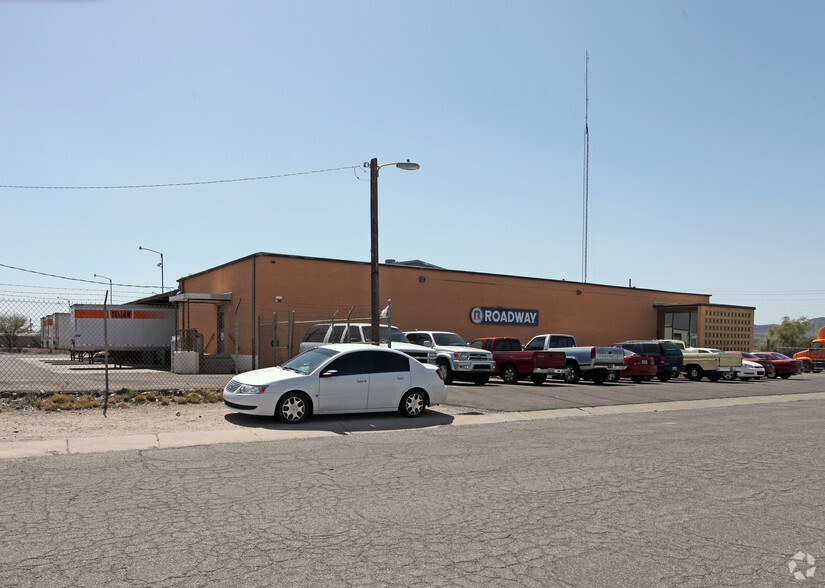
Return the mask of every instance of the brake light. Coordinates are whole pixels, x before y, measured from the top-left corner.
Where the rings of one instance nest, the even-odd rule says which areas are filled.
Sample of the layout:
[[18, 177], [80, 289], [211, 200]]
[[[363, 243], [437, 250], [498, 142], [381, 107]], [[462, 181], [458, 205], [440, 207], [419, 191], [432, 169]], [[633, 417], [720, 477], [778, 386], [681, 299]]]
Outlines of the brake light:
[[444, 380], [444, 376], [440, 367], [436, 369], [437, 374], [442, 381]]
[[590, 353], [591, 359], [594, 359], [596, 355], [596, 352], [595, 347], [591, 347], [591, 351]]

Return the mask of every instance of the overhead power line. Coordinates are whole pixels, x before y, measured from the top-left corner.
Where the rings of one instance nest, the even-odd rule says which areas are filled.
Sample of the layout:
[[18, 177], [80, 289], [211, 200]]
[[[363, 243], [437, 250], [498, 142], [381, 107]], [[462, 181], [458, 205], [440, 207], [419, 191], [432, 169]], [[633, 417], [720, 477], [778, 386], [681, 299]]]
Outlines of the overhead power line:
[[239, 182], [256, 181], [288, 177], [324, 173], [352, 169], [358, 169], [362, 165], [355, 165], [335, 168], [264, 176], [231, 179], [227, 179], [204, 181], [195, 181], [174, 183], [152, 184], [128, 185], [96, 186], [45, 186], [23, 185], [0, 185], [0, 188], [13, 189], [69, 190], [121, 189], [139, 189], [169, 187], [177, 187]]
[[68, 277], [31, 270], [8, 265], [4, 264], [0, 264], [1, 267], [49, 277], [73, 281], [96, 284], [108, 286], [113, 285], [121, 287], [128, 287], [152, 289], [157, 289], [159, 286], [150, 286], [131, 284], [123, 284], [104, 282], [92, 280]]

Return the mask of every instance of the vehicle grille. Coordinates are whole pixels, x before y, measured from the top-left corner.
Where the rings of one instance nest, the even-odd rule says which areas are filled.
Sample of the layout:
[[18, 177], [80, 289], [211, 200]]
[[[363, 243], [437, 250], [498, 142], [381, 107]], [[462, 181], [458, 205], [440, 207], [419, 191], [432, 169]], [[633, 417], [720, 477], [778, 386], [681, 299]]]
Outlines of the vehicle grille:
[[229, 392], [234, 392], [242, 385], [240, 382], [236, 381], [233, 379], [226, 385], [225, 390]]
[[469, 359], [475, 361], [484, 361], [488, 360], [488, 355], [484, 354], [476, 353], [470, 353], [469, 355]]

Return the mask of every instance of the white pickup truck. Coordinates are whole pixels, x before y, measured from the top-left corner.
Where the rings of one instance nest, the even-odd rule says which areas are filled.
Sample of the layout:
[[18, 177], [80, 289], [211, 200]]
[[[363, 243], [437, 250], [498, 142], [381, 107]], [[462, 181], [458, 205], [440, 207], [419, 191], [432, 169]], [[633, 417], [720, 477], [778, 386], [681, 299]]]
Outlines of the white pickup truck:
[[465, 340], [455, 333], [436, 331], [405, 331], [406, 338], [412, 343], [432, 349], [436, 352], [436, 363], [440, 367], [446, 384], [450, 384], [453, 380], [471, 381], [478, 385], [483, 385], [487, 383], [495, 369], [495, 363], [492, 353], [486, 350], [470, 347]]
[[[311, 326], [307, 331], [299, 347], [299, 352], [302, 353], [326, 344], [339, 343], [357, 343], [370, 342], [371, 328], [371, 323], [349, 323], [344, 322], [333, 324], [319, 324]], [[382, 346], [388, 346], [409, 355], [422, 363], [436, 364], [436, 353], [431, 349], [410, 343], [399, 328], [380, 325], [379, 335]]]
[[591, 380], [597, 384], [605, 383], [610, 372], [625, 369], [624, 354], [622, 348], [576, 346], [576, 340], [572, 335], [560, 334], [546, 334], [534, 337], [525, 347], [525, 351], [538, 350], [556, 350], [565, 352], [567, 359], [567, 367], [564, 378], [567, 383], [576, 383], [581, 379]]

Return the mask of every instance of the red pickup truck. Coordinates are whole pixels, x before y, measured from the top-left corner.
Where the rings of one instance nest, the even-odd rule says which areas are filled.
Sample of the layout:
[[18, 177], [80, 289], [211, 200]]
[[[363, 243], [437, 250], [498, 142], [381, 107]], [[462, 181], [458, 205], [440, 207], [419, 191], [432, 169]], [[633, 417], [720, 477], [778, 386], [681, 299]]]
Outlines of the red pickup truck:
[[529, 377], [534, 384], [539, 385], [543, 384], [549, 375], [555, 375], [564, 374], [566, 367], [566, 354], [562, 351], [523, 351], [519, 339], [504, 337], [488, 337], [473, 340], [468, 345], [492, 352], [495, 363], [493, 374], [499, 376], [507, 384], [515, 384], [521, 379], [525, 379]]

